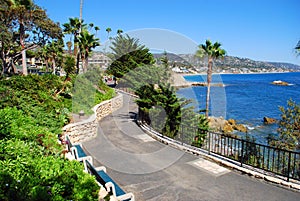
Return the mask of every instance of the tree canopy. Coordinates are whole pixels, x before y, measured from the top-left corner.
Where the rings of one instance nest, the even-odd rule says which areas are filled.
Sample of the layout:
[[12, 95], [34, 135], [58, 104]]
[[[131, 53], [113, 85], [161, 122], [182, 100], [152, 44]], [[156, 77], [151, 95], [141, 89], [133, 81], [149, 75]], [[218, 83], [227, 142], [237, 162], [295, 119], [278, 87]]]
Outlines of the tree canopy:
[[[42, 46], [49, 42], [53, 40], [62, 38], [62, 31], [58, 23], [53, 22], [47, 15], [45, 11], [31, 1], [17, 1], [1, 0], [0, 15], [1, 20], [0, 21], [1, 32], [0, 35], [0, 57], [2, 64], [1, 74], [6, 73], [16, 73], [16, 69], [15, 65], [19, 63], [18, 62], [23, 52], [30, 49], [33, 49], [39, 46]], [[23, 67], [23, 74], [27, 74], [27, 69]], [[24, 64], [24, 56], [22, 59]]]
[[108, 66], [107, 72], [119, 78], [123, 76], [131, 70], [136, 68], [140, 66], [149, 65], [154, 63], [154, 57], [144, 45], [139, 44], [139, 40], [131, 37], [130, 36], [126, 34], [127, 35], [118, 34], [118, 36], [114, 38], [113, 38], [111, 47], [110, 48], [112, 51], [111, 58], [113, 62], [112, 63], [109, 67]]

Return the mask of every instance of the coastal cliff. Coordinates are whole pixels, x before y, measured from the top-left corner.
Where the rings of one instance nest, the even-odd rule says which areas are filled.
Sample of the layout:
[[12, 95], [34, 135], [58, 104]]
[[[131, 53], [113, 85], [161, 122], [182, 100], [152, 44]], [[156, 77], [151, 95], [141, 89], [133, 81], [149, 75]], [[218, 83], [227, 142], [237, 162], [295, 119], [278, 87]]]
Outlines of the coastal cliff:
[[[279, 62], [275, 62], [257, 61], [247, 58], [242, 58], [234, 56], [225, 56], [224, 59], [219, 59], [215, 60], [214, 64], [213, 73], [260, 73], [265, 72], [263, 73], [270, 72], [300, 72], [300, 66], [295, 64]], [[184, 68], [191, 72], [192, 71], [199, 73], [206, 73], [207, 69], [207, 61], [204, 59], [201, 60], [197, 58], [195, 58], [194, 54], [177, 54], [179, 55], [168, 53], [167, 56], [170, 64], [174, 67], [179, 67]], [[163, 54], [153, 54], [156, 59], [157, 59], [157, 63], [160, 63], [159, 58], [163, 57]]]

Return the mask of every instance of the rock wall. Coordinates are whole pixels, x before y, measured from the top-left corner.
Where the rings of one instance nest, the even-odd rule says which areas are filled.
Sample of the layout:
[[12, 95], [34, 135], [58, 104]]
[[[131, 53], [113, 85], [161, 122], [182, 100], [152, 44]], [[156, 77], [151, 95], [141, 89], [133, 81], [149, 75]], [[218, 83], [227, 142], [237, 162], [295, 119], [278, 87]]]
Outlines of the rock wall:
[[80, 122], [69, 124], [63, 127], [63, 135], [68, 135], [73, 143], [76, 143], [86, 141], [96, 136], [97, 135], [97, 131], [98, 121], [100, 120], [114, 111], [122, 107], [123, 103], [123, 95], [119, 93], [116, 97], [110, 100], [105, 101], [97, 105], [93, 108], [94, 114], [92, 115], [87, 119]]

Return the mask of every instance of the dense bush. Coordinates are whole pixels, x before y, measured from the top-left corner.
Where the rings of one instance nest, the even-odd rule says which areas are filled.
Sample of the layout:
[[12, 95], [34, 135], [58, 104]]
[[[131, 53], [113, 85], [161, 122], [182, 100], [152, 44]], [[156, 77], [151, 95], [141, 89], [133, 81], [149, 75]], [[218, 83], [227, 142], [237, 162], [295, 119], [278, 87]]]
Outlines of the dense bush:
[[[71, 161], [64, 159], [62, 152], [64, 148], [58, 143], [57, 134], [62, 133], [61, 128], [70, 121], [69, 115], [72, 110], [72, 100], [73, 96], [72, 91], [75, 78], [66, 80], [63, 78], [53, 75], [46, 75], [42, 76], [32, 75], [28, 76], [17, 76], [0, 80], [0, 173], [0, 200], [97, 200], [99, 187], [92, 176], [83, 172], [83, 165], [76, 161]], [[112, 90], [106, 88], [102, 90], [100, 83], [96, 87], [103, 91], [107, 91], [107, 93], [99, 93], [93, 103], [110, 98], [113, 94]]]
[[111, 99], [115, 94], [114, 90], [113, 90], [105, 84], [104, 83], [101, 76], [101, 72], [98, 68], [94, 68], [83, 74], [78, 75], [74, 81], [74, 86], [72, 92], [72, 101], [73, 99], [72, 106], [72, 110], [75, 114], [82, 110], [87, 114], [91, 114], [92, 112], [91, 108], [97, 104], [105, 100]]
[[281, 112], [281, 118], [279, 122], [279, 126], [278, 131], [279, 136], [277, 138], [275, 137], [271, 137], [269, 144], [276, 147], [292, 151], [300, 151], [300, 104], [298, 104], [294, 101], [291, 99], [287, 101], [287, 106], [285, 109], [283, 106], [279, 107], [279, 108]]
[[45, 156], [42, 149], [34, 142], [25, 142], [18, 139], [14, 139], [12, 140], [2, 140], [0, 148], [0, 166], [1, 170], [0, 177], [0, 200], [83, 200], [97, 200], [97, 196], [99, 188], [93, 177], [83, 172], [83, 168], [81, 164], [76, 161], [69, 161], [55, 155]]

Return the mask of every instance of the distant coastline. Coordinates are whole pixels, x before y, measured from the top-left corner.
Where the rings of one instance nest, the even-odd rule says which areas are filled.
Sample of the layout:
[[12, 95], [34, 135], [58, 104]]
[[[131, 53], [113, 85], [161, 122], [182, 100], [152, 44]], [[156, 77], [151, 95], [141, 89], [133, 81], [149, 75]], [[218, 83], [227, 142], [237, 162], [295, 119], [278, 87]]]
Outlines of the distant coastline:
[[[213, 73], [213, 75], [218, 75], [216, 74], [225, 75], [233, 75], [237, 74], [235, 75], [250, 74], [271, 74], [286, 73], [295, 73], [300, 72], [300, 71], [290, 71], [280, 72], [275, 71], [271, 72], [256, 72], [240, 73], [225, 73], [227, 72], [223, 73]], [[177, 73], [183, 76], [189, 76], [198, 75], [202, 75], [206, 76], [206, 73]]]
[[[173, 73], [172, 78], [173, 76], [173, 82], [172, 86], [176, 88], [183, 88], [195, 86], [206, 86], [206, 83], [204, 82], [199, 82], [189, 81], [184, 78], [186, 76], [206, 76], [206, 73]], [[266, 72], [240, 73], [213, 73], [213, 75], [251, 75], [270, 74], [277, 74], [294, 73], [300, 73], [298, 72], [288, 72], [290, 71], [284, 72], [279, 72], [273, 71], [275, 72]], [[218, 86], [223, 86], [222, 84], [216, 83], [213, 85]]]
[[[277, 62], [257, 61], [247, 58], [243, 58], [232, 56], [226, 56], [222, 59], [215, 59], [214, 64], [213, 71], [217, 74], [249, 74], [272, 73], [279, 73], [300, 72], [300, 65], [289, 63], [281, 62]], [[177, 73], [182, 73], [183, 76], [190, 75], [205, 75], [207, 70], [207, 63], [206, 59], [195, 58], [194, 54], [177, 54], [167, 53], [167, 57], [173, 71]], [[157, 64], [161, 64], [160, 59], [166, 55], [162, 54], [154, 54]]]

